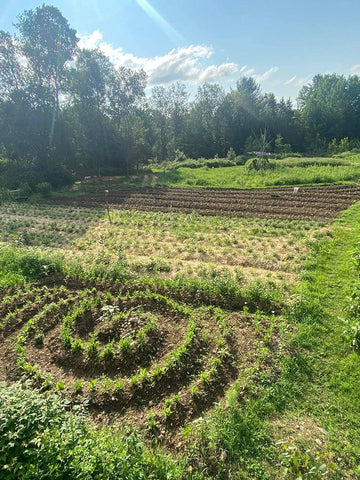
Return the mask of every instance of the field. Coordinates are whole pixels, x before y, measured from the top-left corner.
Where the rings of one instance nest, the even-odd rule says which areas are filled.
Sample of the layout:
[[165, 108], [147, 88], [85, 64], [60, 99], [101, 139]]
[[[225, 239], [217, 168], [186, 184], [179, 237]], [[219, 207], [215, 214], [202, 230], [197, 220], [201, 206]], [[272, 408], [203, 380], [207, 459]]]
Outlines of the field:
[[[116, 208], [140, 210], [190, 213], [195, 211], [203, 215], [213, 215], [266, 218], [330, 220], [340, 212], [360, 198], [360, 187], [351, 185], [337, 185], [335, 186], [313, 187], [303, 187], [295, 190], [290, 188], [247, 190], [196, 189], [154, 188], [128, 189], [121, 192], [110, 192], [107, 197], [109, 204]], [[105, 204], [104, 193], [56, 198], [50, 202], [53, 204], [64, 205], [74, 205], [84, 207], [98, 207]]]
[[[345, 305], [336, 294], [326, 295], [328, 278], [322, 273], [322, 285], [318, 287], [315, 273], [334, 244], [334, 258], [350, 258], [347, 252], [352, 247], [350, 236], [345, 250], [334, 238], [341, 232], [356, 236], [357, 224], [331, 222], [360, 198], [359, 186], [302, 187], [298, 190], [280, 188], [260, 191], [163, 188], [143, 188], [109, 193], [109, 216], [102, 193], [48, 199], [36, 204], [4, 204], [0, 212], [1, 250], [0, 363], [0, 380], [15, 385], [19, 381], [43, 395], [53, 395], [69, 408], [86, 408], [86, 414], [97, 429], [99, 443], [109, 428], [134, 430], [143, 447], [132, 447], [128, 454], [132, 460], [139, 452], [158, 450], [155, 456], [166, 468], [151, 460], [154, 478], [190, 478], [357, 478], [357, 412], [347, 402], [355, 387], [346, 386], [346, 393], [329, 394], [321, 385], [327, 360], [320, 361], [329, 333], [322, 321], [328, 307]], [[332, 348], [347, 359], [348, 346], [341, 336], [331, 334]], [[354, 429], [340, 440], [338, 419], [346, 414]], [[329, 418], [314, 406], [319, 397], [325, 410], [334, 408], [335, 396], [339, 411]], [[51, 462], [52, 443], [45, 445]], [[77, 468], [91, 468], [86, 462]], [[114, 453], [107, 453], [110, 464]]]

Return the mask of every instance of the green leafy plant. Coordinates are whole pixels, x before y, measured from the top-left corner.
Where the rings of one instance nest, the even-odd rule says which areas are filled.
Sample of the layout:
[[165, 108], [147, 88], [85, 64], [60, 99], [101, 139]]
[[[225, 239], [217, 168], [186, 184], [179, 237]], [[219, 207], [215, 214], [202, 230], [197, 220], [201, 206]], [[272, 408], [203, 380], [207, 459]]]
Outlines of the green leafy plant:
[[114, 383], [113, 388], [113, 393], [116, 395], [121, 395], [125, 390], [125, 386], [123, 381], [122, 380], [118, 380]]
[[79, 395], [80, 394], [83, 392], [83, 383], [85, 383], [81, 380], [76, 380], [73, 385], [74, 392]]
[[99, 340], [98, 342], [96, 334], [92, 334], [91, 336], [90, 334], [90, 339], [88, 343], [87, 342], [86, 350], [89, 357], [93, 358], [97, 356], [98, 352]]
[[326, 463], [319, 452], [313, 452], [309, 449], [305, 450], [295, 445], [290, 445], [286, 443], [281, 443], [282, 449], [281, 456], [283, 468], [283, 474], [284, 478], [295, 479], [301, 479], [310, 478], [319, 480], [325, 477], [329, 472]]
[[103, 350], [102, 355], [105, 361], [110, 361], [114, 358], [115, 352], [114, 347], [114, 343], [112, 342], [110, 342], [104, 346]]

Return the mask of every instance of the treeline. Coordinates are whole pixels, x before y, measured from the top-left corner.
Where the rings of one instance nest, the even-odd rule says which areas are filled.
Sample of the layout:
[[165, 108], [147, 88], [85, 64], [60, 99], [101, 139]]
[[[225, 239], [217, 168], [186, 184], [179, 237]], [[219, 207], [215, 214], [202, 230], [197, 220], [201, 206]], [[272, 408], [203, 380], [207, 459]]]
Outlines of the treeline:
[[80, 49], [75, 31], [57, 8], [45, 5], [33, 10], [26, 10], [18, 19], [16, 36], [0, 30], [0, 184], [15, 187], [23, 180], [33, 186], [42, 182], [50, 182], [54, 187], [70, 183], [77, 176], [119, 172], [128, 174], [151, 161], [161, 161], [221, 157], [259, 149], [260, 132], [266, 131], [270, 150], [280, 153], [303, 152], [314, 154], [331, 153], [360, 147], [360, 80], [358, 76], [346, 77], [334, 74], [316, 75], [310, 84], [300, 90], [297, 109], [290, 100], [278, 99], [271, 93], [262, 93], [258, 84], [252, 78], [242, 77], [228, 93], [218, 84], [205, 83], [199, 87], [195, 98], [191, 100], [184, 84], [178, 83], [165, 87], [156, 85], [149, 96], [144, 95], [147, 82], [145, 71], [134, 71], [124, 67], [116, 68], [100, 50]]

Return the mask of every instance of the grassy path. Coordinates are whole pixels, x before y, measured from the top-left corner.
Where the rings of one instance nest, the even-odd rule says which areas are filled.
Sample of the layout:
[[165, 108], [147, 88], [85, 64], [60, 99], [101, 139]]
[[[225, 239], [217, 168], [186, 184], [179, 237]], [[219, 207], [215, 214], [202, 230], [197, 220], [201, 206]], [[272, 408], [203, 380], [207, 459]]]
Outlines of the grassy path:
[[327, 459], [333, 463], [333, 472], [329, 478], [347, 478], [356, 479], [360, 478], [360, 355], [352, 350], [343, 335], [344, 327], [341, 317], [345, 316], [347, 298], [358, 281], [357, 273], [353, 267], [350, 253], [360, 241], [360, 204], [350, 208], [335, 224], [333, 230], [333, 238], [324, 239], [314, 245], [314, 253], [304, 273], [302, 285], [302, 306], [296, 313], [299, 329], [293, 341], [294, 346], [310, 350], [310, 367], [304, 393], [295, 405], [299, 414], [308, 415], [327, 432], [326, 441]]

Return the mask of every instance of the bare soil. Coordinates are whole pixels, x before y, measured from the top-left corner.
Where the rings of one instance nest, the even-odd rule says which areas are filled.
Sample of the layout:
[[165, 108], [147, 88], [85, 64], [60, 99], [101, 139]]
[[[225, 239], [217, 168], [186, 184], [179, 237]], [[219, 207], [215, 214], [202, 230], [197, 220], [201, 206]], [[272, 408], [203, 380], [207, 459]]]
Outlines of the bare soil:
[[[175, 188], [159, 187], [153, 188], [149, 187], [123, 190], [109, 193], [108, 200], [113, 208], [142, 210], [147, 211], [178, 211], [186, 213], [197, 212], [203, 215], [213, 215], [288, 219], [296, 219], [331, 220], [341, 212], [360, 199], [360, 186], [350, 185], [333, 185], [329, 186], [288, 188], [235, 190], [231, 189]], [[100, 207], [105, 205], [105, 195], [97, 193], [71, 197], [61, 197], [40, 202], [60, 205], [74, 205], [84, 207]]]

